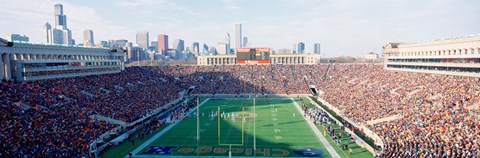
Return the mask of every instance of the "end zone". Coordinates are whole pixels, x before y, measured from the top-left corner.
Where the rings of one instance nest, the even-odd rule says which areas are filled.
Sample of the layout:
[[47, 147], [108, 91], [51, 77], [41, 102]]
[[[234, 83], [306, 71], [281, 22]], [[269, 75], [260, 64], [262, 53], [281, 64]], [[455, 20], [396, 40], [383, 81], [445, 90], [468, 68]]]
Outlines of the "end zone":
[[[182, 120], [176, 121], [176, 122], [171, 124], [164, 129], [163, 130], [152, 137], [139, 146], [134, 150], [132, 152], [134, 156], [135, 158], [136, 156], [134, 155], [136, 155], [143, 149], [149, 145], [154, 141], [157, 139], [173, 127], [178, 123], [182, 121], [184, 119], [180, 119]], [[195, 111], [196, 109], [200, 107], [204, 104], [210, 100], [210, 98], [208, 98], [203, 101], [197, 106], [191, 109], [187, 114], [188, 115]], [[129, 158], [129, 155], [125, 155], [125, 158]]]

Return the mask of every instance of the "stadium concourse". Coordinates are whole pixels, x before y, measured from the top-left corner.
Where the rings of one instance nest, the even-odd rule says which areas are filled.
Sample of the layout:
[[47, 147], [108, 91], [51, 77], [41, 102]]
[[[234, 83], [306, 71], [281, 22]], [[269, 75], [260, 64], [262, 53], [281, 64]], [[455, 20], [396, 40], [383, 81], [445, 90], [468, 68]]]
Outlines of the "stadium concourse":
[[149, 67], [130, 67], [120, 73], [114, 74], [19, 83], [3, 80], [0, 85], [0, 157], [89, 157], [89, 143], [105, 132], [118, 125], [92, 119], [88, 116], [97, 114], [129, 123], [147, 115], [152, 111], [178, 98], [180, 92], [193, 85], [198, 86], [194, 93], [213, 94], [266, 93], [271, 94], [309, 94], [308, 85], [314, 85], [324, 92], [321, 97], [341, 111], [343, 115], [362, 125], [369, 121], [399, 115], [399, 119], [368, 125], [371, 129], [381, 136], [385, 145], [381, 157], [480, 157], [479, 139], [480, 135], [479, 119], [477, 114], [480, 90], [480, 82], [478, 78], [473, 78], [400, 72], [385, 71], [381, 65], [363, 64], [337, 64], [335, 65], [290, 65], [220, 66], [171, 66]]

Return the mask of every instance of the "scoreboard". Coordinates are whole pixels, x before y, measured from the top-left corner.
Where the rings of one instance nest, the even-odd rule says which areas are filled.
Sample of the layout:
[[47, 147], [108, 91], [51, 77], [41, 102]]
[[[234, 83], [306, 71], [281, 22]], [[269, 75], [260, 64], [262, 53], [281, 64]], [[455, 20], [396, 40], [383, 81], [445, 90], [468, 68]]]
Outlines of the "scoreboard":
[[237, 59], [237, 64], [242, 64], [240, 65], [249, 64], [270, 64], [270, 57], [269, 59], [270, 52], [270, 48], [238, 48], [236, 49]]

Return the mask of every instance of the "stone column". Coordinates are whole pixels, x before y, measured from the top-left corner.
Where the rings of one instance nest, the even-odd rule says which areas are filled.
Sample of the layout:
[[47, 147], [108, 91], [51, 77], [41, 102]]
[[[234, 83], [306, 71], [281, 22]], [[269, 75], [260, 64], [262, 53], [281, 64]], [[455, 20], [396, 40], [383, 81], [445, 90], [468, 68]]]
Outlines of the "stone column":
[[3, 55], [1, 51], [0, 54], [0, 80], [4, 79], [4, 68], [3, 59]]
[[10, 63], [11, 54], [6, 54], [4, 61], [5, 59], [5, 70], [4, 75], [5, 73], [4, 77], [5, 79], [10, 80], [11, 78], [11, 73], [10, 68], [11, 70]]

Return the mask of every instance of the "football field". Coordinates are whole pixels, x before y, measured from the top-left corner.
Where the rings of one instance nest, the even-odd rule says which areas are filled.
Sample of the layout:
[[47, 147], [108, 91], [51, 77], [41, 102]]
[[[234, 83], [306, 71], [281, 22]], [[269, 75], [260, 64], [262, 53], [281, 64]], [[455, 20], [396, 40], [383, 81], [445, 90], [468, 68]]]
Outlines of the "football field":
[[213, 99], [202, 99], [198, 110], [194, 108], [182, 119], [176, 121], [144, 142], [133, 151], [135, 157], [180, 157], [191, 156], [210, 157], [229, 156], [229, 154], [236, 157], [240, 156], [249, 157], [302, 157], [306, 156], [327, 157], [338, 157], [338, 154], [325, 139], [315, 126], [312, 127], [304, 118], [299, 105], [292, 98], [217, 98]]

